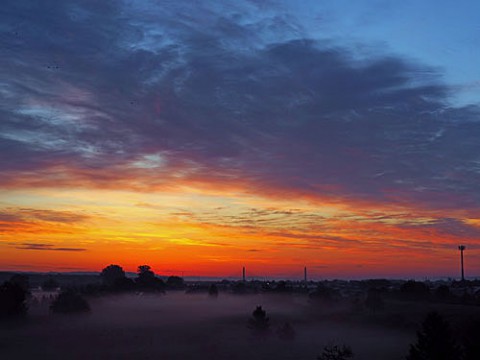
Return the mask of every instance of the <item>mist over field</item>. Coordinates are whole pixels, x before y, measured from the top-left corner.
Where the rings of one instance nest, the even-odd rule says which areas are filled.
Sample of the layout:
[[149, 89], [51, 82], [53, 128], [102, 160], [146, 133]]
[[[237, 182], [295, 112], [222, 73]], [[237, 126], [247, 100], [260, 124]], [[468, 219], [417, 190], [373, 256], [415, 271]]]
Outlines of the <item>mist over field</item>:
[[[337, 313], [324, 307], [311, 306], [305, 296], [289, 295], [268, 295], [264, 294], [237, 296], [223, 293], [217, 298], [210, 298], [205, 294], [192, 295], [181, 292], [171, 292], [165, 295], [123, 295], [99, 298], [91, 301], [92, 310], [89, 314], [75, 315], [49, 315], [46, 308], [38, 307], [31, 310], [29, 319], [17, 325], [3, 324], [0, 331], [0, 352], [2, 359], [202, 359], [315, 359], [327, 343], [345, 343], [352, 347], [356, 359], [403, 359], [415, 334], [409, 329], [403, 331], [378, 325], [364, 325], [350, 321], [344, 310]], [[270, 331], [264, 336], [260, 336], [247, 327], [248, 320], [258, 304], [265, 309], [270, 319]], [[296, 335], [293, 340], [280, 340], [276, 330], [286, 322], [292, 324]]]

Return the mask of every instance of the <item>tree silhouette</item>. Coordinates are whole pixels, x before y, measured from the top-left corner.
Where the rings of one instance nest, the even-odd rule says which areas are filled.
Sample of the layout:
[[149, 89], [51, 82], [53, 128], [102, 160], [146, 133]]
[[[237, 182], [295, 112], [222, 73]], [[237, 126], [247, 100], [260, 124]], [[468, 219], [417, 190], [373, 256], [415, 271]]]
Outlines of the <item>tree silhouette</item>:
[[329, 344], [323, 348], [323, 351], [321, 355], [316, 358], [319, 360], [345, 360], [353, 358], [354, 355], [350, 347], [345, 345]]
[[173, 289], [183, 289], [185, 285], [184, 284], [184, 279], [178, 276], [169, 276], [167, 279], [166, 284], [168, 288]]
[[417, 342], [411, 345], [408, 356], [405, 358], [408, 360], [457, 360], [461, 359], [461, 351], [454, 338], [450, 328], [449, 324], [441, 315], [436, 312], [431, 312], [426, 317], [422, 325], [421, 330], [417, 332]]
[[115, 285], [122, 281], [126, 278], [125, 273], [122, 267], [118, 265], [112, 264], [103, 269], [100, 275], [104, 284], [108, 287], [115, 287]]
[[25, 314], [27, 310], [26, 301], [27, 293], [19, 284], [8, 281], [3, 283], [0, 287], [0, 318], [3, 318], [21, 315]]
[[145, 279], [149, 278], [153, 278], [155, 275], [150, 266], [148, 265], [140, 265], [137, 270], [138, 276], [139, 278], [143, 278]]
[[118, 265], [111, 264], [103, 269], [100, 275], [103, 281], [103, 284], [113, 291], [129, 291], [134, 289], [135, 285], [131, 279], [127, 278], [124, 271], [122, 267]]
[[51, 312], [60, 313], [77, 313], [88, 312], [90, 309], [88, 302], [78, 293], [72, 290], [67, 290], [61, 292], [55, 299], [49, 308], [53, 311]]
[[266, 315], [266, 311], [262, 309], [262, 306], [257, 306], [255, 310], [252, 313], [252, 318], [249, 319], [248, 323], [248, 327], [256, 331], [263, 332], [269, 331], [268, 330], [270, 325], [269, 320], [269, 319]]
[[150, 266], [146, 265], [140, 265], [137, 272], [138, 274], [136, 281], [137, 286], [140, 290], [149, 291], [163, 291], [165, 286], [164, 282], [160, 279], [156, 278], [154, 272], [152, 271]]

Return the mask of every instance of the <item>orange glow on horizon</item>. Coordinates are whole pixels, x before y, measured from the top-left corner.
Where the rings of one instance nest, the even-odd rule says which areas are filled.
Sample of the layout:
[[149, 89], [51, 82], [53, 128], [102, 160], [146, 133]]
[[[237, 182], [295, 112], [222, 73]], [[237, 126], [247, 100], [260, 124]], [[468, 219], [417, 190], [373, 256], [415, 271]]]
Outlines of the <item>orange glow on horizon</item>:
[[[344, 204], [326, 203], [322, 208], [317, 202], [244, 195], [230, 197], [217, 191], [215, 195], [197, 188], [183, 194], [178, 191], [153, 193], [98, 189], [80, 190], [29, 190], [27, 197], [25, 189], [11, 192], [3, 203], [3, 217], [0, 223], [3, 241], [0, 262], [4, 270], [73, 271], [99, 271], [110, 263], [120, 264], [128, 271], [135, 271], [138, 265], [148, 263], [159, 274], [186, 274], [190, 276], [236, 277], [242, 266], [247, 265], [253, 277], [301, 277], [302, 266], [308, 266], [311, 277], [322, 278], [414, 276], [455, 276], [457, 271], [457, 255], [455, 251], [457, 243], [474, 243], [476, 239], [442, 231], [436, 224], [438, 212], [411, 208], [409, 212], [377, 203], [365, 208], [353, 202]], [[463, 222], [473, 228], [479, 228], [478, 220], [470, 218]], [[470, 248], [471, 271], [479, 271], [472, 266], [478, 255]], [[39, 204], [34, 208], [23, 207], [22, 203]]]

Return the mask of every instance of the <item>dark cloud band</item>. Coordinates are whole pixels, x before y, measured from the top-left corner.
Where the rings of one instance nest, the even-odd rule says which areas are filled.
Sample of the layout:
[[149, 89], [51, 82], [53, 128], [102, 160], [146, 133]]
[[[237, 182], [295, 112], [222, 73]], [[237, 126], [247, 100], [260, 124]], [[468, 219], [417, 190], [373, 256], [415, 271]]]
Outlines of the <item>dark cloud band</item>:
[[190, 2], [160, 5], [164, 8], [148, 8], [155, 5], [124, 5], [119, 2], [35, 1], [6, 1], [2, 14], [0, 72], [3, 80], [1, 105], [0, 168], [2, 186], [128, 187], [153, 190], [184, 181], [216, 184], [234, 182], [263, 196], [330, 197], [346, 202], [357, 201], [422, 205], [426, 207], [477, 209], [480, 204], [479, 190], [480, 136], [479, 110], [476, 106], [452, 108], [449, 102], [450, 88], [433, 69], [390, 54], [379, 54], [358, 60], [354, 51], [329, 41], [312, 40], [302, 27], [279, 9], [273, 8], [274, 16], [259, 15], [253, 4], [199, 5], [193, 12]]

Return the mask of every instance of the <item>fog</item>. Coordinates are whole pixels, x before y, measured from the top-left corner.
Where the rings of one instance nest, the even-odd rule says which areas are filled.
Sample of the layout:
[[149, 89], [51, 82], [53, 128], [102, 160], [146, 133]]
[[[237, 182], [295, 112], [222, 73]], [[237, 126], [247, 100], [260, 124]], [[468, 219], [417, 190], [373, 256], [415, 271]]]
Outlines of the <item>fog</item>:
[[[408, 351], [408, 345], [416, 334], [409, 329], [404, 331], [379, 325], [367, 325], [349, 318], [346, 312], [329, 310], [325, 307], [310, 305], [305, 295], [269, 295], [265, 294], [238, 296], [221, 293], [218, 298], [210, 298], [205, 294], [192, 295], [181, 292], [171, 292], [165, 295], [124, 295], [105, 297], [90, 300], [91, 308], [90, 314], [74, 315], [57, 315], [49, 314], [47, 305], [31, 308], [29, 318], [19, 323], [2, 325], [0, 329], [0, 358], [8, 359], [177, 359], [316, 359], [325, 344], [333, 342], [349, 344], [357, 359], [403, 359]], [[262, 337], [246, 325], [257, 305], [262, 305], [270, 319], [270, 331]], [[296, 334], [294, 340], [281, 340], [275, 331], [286, 322], [292, 325]]]

